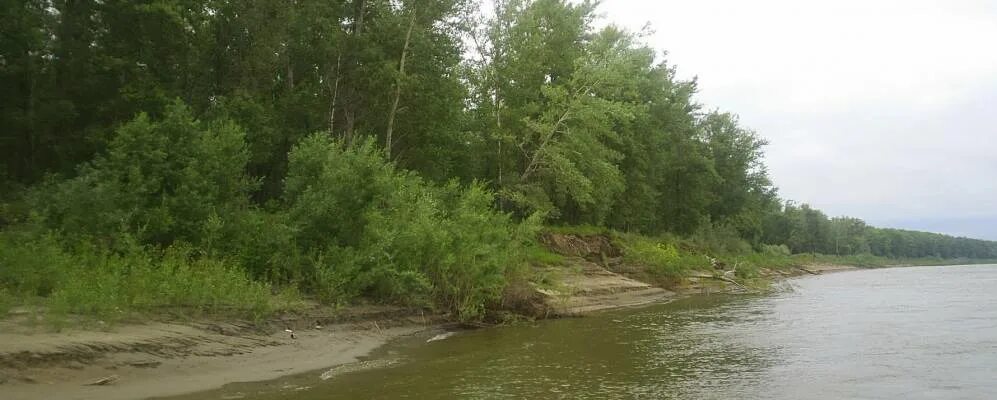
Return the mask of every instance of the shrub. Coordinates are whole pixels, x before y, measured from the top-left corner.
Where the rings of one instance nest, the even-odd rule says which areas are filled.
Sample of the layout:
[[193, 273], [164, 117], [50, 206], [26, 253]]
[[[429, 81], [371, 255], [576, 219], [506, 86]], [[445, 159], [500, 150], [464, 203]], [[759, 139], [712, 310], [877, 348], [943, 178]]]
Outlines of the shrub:
[[14, 303], [14, 298], [8, 290], [4, 287], [0, 287], [0, 318], [2, 318], [7, 315], [7, 314]]
[[87, 250], [81, 249], [74, 254], [80, 261], [78, 266], [68, 271], [72, 276], [56, 289], [50, 300], [50, 308], [57, 314], [76, 313], [96, 316], [111, 321], [118, 320], [134, 312], [174, 309], [189, 312], [221, 312], [258, 318], [268, 313], [269, 286], [251, 280], [238, 268], [221, 260], [193, 256], [191, 248], [180, 245], [172, 247], [161, 254], [148, 251], [136, 245], [125, 254], [114, 254], [96, 247]]
[[452, 183], [443, 189], [449, 204], [445, 208], [448, 212], [444, 224], [446, 235], [443, 257], [437, 262], [430, 265], [428, 274], [434, 286], [434, 295], [438, 301], [455, 311], [462, 319], [475, 318], [483, 313], [485, 304], [499, 299], [506, 284], [508, 274], [517, 272], [509, 269], [524, 264], [524, 242], [534, 242], [538, 228], [538, 216], [519, 226], [512, 222], [509, 216], [494, 211], [490, 208], [494, 201], [494, 195], [477, 182], [463, 189]]
[[284, 200], [288, 208], [289, 223], [294, 227], [297, 243], [308, 251], [323, 250], [330, 243], [346, 246], [354, 246], [358, 244], [366, 224], [364, 219], [367, 210], [371, 205], [382, 201], [405, 180], [396, 178], [393, 167], [384, 161], [381, 151], [369, 140], [348, 148], [329, 138], [327, 134], [318, 133], [307, 137], [294, 147], [289, 154], [289, 168], [285, 186]]
[[505, 286], [509, 266], [523, 263], [523, 235], [535, 235], [536, 231], [514, 223], [509, 216], [492, 210], [495, 195], [476, 183], [466, 187], [453, 182], [441, 187], [434, 187], [412, 173], [396, 170], [370, 140], [353, 146], [344, 146], [321, 133], [306, 138], [292, 150], [284, 200], [288, 208], [288, 221], [301, 252], [309, 255], [315, 293], [325, 302], [341, 303], [363, 295], [384, 301], [419, 306], [434, 304], [464, 319], [480, 317], [487, 303], [499, 299]]
[[757, 265], [753, 263], [749, 262], [739, 262], [737, 266], [735, 273], [735, 277], [742, 279], [752, 279], [758, 277], [759, 273], [759, 269]]
[[660, 279], [674, 279], [680, 277], [692, 266], [688, 264], [688, 257], [681, 256], [675, 246], [669, 243], [658, 242], [648, 238], [635, 235], [622, 235], [622, 244], [624, 257], [627, 262], [644, 266], [647, 273]]
[[787, 246], [783, 244], [777, 245], [769, 245], [763, 244], [761, 247], [761, 253], [768, 255], [779, 256], [789, 256], [792, 254], [790, 250]]
[[43, 222], [69, 235], [87, 235], [105, 240], [126, 231], [144, 243], [168, 245], [177, 239], [199, 244], [204, 222], [213, 215], [228, 218], [231, 214], [248, 206], [248, 194], [257, 184], [244, 174], [248, 157], [243, 130], [230, 121], [201, 122], [193, 118], [189, 109], [179, 101], [168, 107], [162, 120], [153, 121], [144, 113], [118, 128], [108, 146], [107, 153], [82, 166], [78, 177], [64, 181], [52, 179], [34, 190], [29, 196]]
[[705, 223], [689, 238], [694, 247], [716, 255], [726, 255], [747, 254], [752, 252], [751, 246], [746, 241], [742, 239], [736, 228], [729, 224], [711, 223]]
[[204, 254], [217, 258], [228, 258], [240, 264], [251, 277], [278, 285], [297, 283], [312, 279], [312, 272], [308, 267], [307, 257], [304, 257], [295, 244], [293, 231], [287, 220], [286, 212], [270, 212], [255, 208], [250, 208], [232, 213], [225, 217], [215, 214], [210, 215], [202, 225], [201, 242], [198, 247]]
[[362, 272], [357, 256], [352, 248], [342, 248], [335, 246], [331, 246], [327, 251], [318, 253], [308, 259], [308, 264], [314, 272], [314, 277], [311, 281], [302, 283], [314, 293], [319, 301], [326, 304], [340, 305], [348, 302], [361, 295], [364, 289], [357, 284], [358, 278]]
[[66, 273], [74, 264], [73, 259], [63, 250], [55, 237], [50, 234], [39, 235], [35, 230], [23, 227], [19, 229], [10, 229], [6, 231], [0, 232], [0, 287], [6, 287], [10, 296], [42, 297], [50, 295], [60, 284], [67, 275]]

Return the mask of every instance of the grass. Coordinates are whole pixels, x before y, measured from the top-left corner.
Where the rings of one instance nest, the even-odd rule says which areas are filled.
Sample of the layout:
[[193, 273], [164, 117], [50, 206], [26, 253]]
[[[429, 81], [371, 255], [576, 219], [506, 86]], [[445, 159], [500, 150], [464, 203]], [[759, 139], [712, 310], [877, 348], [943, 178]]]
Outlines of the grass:
[[107, 321], [115, 321], [137, 312], [178, 311], [197, 314], [201, 313], [224, 314], [258, 319], [269, 313], [270, 286], [250, 280], [239, 268], [223, 261], [194, 257], [184, 248], [172, 248], [160, 258], [142, 252], [120, 255], [97, 253], [84, 257], [83, 266], [72, 271], [73, 279], [66, 279], [53, 293], [49, 300], [49, 309], [56, 314], [82, 314], [95, 316]]
[[14, 302], [14, 299], [7, 289], [0, 287], [0, 318], [7, 315], [7, 314], [12, 307]]
[[709, 268], [710, 263], [708, 258], [701, 254], [687, 250], [679, 243], [669, 237], [655, 238], [635, 234], [623, 233], [616, 233], [612, 236], [616, 246], [622, 250], [624, 261], [629, 264], [641, 267], [644, 279], [656, 284], [667, 287], [677, 283], [692, 270]]
[[198, 255], [187, 246], [175, 246], [164, 251], [126, 244], [123, 250], [113, 251], [94, 246], [80, 245], [68, 250], [52, 236], [35, 236], [5, 231], [0, 237], [0, 307], [1, 315], [12, 306], [39, 301], [49, 320], [57, 324], [72, 315], [90, 317], [109, 323], [143, 314], [220, 315], [243, 318], [258, 319], [265, 317], [275, 310], [294, 306], [295, 293], [288, 292], [273, 296], [270, 285], [250, 279], [240, 266], [225, 260]]
[[559, 265], [564, 263], [564, 256], [553, 252], [543, 246], [538, 244], [539, 245], [529, 246], [525, 249], [526, 255], [526, 260], [532, 265], [538, 266], [545, 265]]

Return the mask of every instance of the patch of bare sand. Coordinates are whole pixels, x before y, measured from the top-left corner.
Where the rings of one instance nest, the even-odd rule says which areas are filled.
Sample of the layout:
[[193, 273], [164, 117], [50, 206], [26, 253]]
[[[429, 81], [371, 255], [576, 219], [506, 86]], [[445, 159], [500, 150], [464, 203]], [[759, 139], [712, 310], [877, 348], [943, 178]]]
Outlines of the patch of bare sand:
[[559, 284], [556, 288], [538, 289], [545, 297], [545, 303], [554, 315], [572, 316], [602, 310], [643, 305], [661, 301], [675, 297], [675, 293], [610, 271], [594, 263], [578, 257], [572, 257], [567, 260], [570, 267], [552, 267], [559, 276]]
[[[58, 333], [28, 333], [8, 323], [0, 323], [0, 392], [4, 400], [53, 399], [139, 399], [170, 396], [208, 390], [234, 382], [262, 381], [353, 362], [390, 340], [432, 328], [417, 317], [378, 323], [373, 321], [346, 323], [295, 331], [295, 339], [283, 330], [267, 334], [236, 324], [183, 324], [155, 323], [121, 326], [109, 332], [82, 331]], [[91, 385], [106, 377], [114, 382], [104, 385]]]
[[804, 271], [813, 274], [820, 274], [838, 272], [848, 271], [860, 269], [858, 267], [845, 265], [819, 264], [813, 264], [801, 267]]

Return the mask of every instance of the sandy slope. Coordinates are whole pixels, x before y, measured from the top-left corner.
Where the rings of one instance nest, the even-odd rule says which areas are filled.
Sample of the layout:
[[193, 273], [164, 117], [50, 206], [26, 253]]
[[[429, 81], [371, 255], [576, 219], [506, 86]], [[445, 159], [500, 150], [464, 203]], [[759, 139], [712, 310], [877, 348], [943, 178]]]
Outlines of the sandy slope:
[[[414, 317], [407, 321], [394, 320], [389, 327], [369, 322], [340, 324], [295, 332], [295, 340], [282, 330], [271, 334], [255, 333], [243, 326], [222, 324], [200, 325], [154, 323], [123, 326], [108, 332], [28, 333], [8, 322], [0, 325], [0, 383], [3, 400], [40, 399], [139, 399], [175, 395], [211, 389], [233, 382], [260, 381], [351, 362], [394, 338], [433, 328]], [[117, 376], [113, 384], [94, 386], [88, 384], [110, 376]]]
[[575, 257], [567, 260], [571, 267], [557, 268], [560, 283], [557, 287], [540, 290], [546, 297], [547, 304], [555, 315], [577, 315], [600, 310], [643, 305], [675, 297], [675, 293], [610, 271], [584, 259]]

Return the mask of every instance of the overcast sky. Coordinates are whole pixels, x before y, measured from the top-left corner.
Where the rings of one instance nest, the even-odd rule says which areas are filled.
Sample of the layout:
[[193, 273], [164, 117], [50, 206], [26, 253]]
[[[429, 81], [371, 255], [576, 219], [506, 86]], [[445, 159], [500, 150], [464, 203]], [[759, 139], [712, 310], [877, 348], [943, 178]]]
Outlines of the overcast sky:
[[600, 9], [606, 20], [636, 31], [649, 22], [655, 33], [647, 39], [654, 47], [666, 51], [669, 64], [677, 65], [680, 78], [699, 77], [700, 103], [739, 114], [743, 123], [768, 139], [767, 164], [782, 197], [812, 204], [832, 216], [851, 215], [876, 225], [925, 230], [997, 240], [997, 1], [942, 1], [880, 0], [857, 1], [729, 0], [604, 0]]

